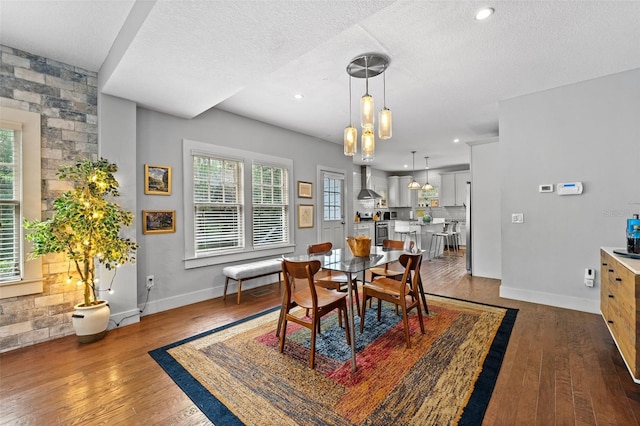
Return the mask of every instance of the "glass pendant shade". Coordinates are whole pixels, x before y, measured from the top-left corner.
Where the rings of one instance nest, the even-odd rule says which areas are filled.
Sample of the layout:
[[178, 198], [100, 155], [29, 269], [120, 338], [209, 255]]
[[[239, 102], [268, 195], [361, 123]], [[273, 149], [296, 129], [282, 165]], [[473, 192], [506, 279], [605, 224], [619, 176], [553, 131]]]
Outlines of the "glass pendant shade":
[[371, 128], [367, 128], [363, 131], [362, 138], [362, 161], [372, 161], [374, 158], [375, 142], [375, 138]]
[[385, 107], [386, 108], [381, 109], [379, 113], [379, 117], [378, 128], [379, 138], [384, 140], [392, 138], [392, 114], [391, 110]]
[[368, 128], [373, 128], [375, 119], [374, 116], [374, 100], [372, 96], [367, 93], [361, 97], [361, 126], [363, 129]]
[[344, 155], [349, 156], [354, 156], [357, 152], [357, 130], [354, 126], [350, 125], [350, 126], [346, 127], [344, 131]]
[[428, 183], [424, 183], [426, 184], [422, 186], [422, 190], [428, 191], [433, 190], [433, 186], [427, 182]]
[[421, 189], [421, 185], [416, 181], [414, 179], [412, 182], [408, 184], [408, 189], [415, 190]]

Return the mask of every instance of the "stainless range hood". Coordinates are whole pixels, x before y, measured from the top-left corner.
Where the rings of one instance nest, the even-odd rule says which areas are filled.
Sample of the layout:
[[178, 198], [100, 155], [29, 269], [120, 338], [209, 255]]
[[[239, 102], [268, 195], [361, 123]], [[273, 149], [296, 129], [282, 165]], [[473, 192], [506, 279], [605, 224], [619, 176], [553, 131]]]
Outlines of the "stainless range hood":
[[382, 196], [377, 193], [369, 188], [371, 187], [370, 183], [371, 177], [371, 167], [362, 165], [361, 168], [361, 189], [356, 199], [362, 200], [369, 199], [382, 198]]

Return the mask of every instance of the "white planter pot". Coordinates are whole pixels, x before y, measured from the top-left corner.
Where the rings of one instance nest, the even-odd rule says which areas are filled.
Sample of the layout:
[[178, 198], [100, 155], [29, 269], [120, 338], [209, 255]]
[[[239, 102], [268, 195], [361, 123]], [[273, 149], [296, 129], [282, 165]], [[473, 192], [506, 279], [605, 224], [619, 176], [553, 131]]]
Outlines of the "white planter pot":
[[102, 339], [106, 335], [110, 314], [110, 309], [107, 301], [99, 301], [98, 304], [90, 306], [81, 306], [84, 304], [79, 304], [74, 307], [75, 311], [72, 317], [73, 326], [78, 337], [79, 342], [84, 343], [88, 343]]

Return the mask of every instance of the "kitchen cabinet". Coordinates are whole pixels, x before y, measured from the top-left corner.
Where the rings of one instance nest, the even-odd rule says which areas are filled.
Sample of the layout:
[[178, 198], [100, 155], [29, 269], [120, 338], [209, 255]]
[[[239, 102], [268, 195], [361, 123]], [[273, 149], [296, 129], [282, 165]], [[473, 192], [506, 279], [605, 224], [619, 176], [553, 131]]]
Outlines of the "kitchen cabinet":
[[408, 185], [412, 182], [412, 176], [401, 176], [399, 180], [399, 207], [412, 207], [413, 203], [412, 201], [417, 191], [408, 189]]
[[613, 253], [613, 249], [607, 248], [601, 248], [601, 272], [600, 276], [601, 284], [600, 301], [601, 313], [610, 332], [621, 354], [634, 381], [640, 384], [640, 341], [638, 337], [640, 330], [640, 316], [638, 316], [640, 283], [640, 260], [619, 257]]
[[388, 188], [388, 207], [399, 207], [399, 199], [400, 195], [399, 190], [399, 183], [400, 176], [390, 176], [387, 178]]
[[388, 188], [388, 193], [389, 207], [411, 207], [414, 205], [413, 201], [416, 196], [414, 191], [408, 189], [408, 186], [412, 179], [412, 176], [390, 176], [387, 178]]
[[441, 182], [440, 205], [443, 206], [463, 206], [466, 201], [466, 195], [467, 188], [466, 184], [470, 179], [470, 172], [468, 171], [445, 173], [441, 174]]

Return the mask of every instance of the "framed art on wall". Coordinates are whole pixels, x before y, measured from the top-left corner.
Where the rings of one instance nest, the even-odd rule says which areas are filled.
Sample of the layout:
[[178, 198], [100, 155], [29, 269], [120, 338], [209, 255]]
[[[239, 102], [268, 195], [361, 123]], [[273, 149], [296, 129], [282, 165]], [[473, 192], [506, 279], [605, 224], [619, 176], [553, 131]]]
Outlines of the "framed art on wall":
[[298, 204], [298, 228], [314, 228], [314, 204]]
[[298, 197], [301, 198], [313, 198], [312, 192], [313, 186], [312, 182], [298, 181]]
[[143, 234], [175, 233], [175, 210], [142, 210], [143, 226]]
[[150, 195], [171, 195], [171, 166], [162, 166], [145, 164], [145, 194]]

